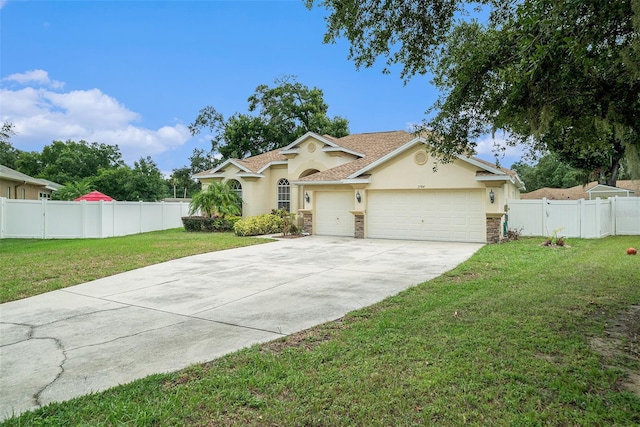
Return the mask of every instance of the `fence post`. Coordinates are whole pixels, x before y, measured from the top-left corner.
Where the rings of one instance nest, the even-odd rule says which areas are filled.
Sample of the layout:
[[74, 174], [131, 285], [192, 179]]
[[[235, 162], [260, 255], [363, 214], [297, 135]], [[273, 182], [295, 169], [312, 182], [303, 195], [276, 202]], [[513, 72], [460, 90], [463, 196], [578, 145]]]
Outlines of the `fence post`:
[[5, 236], [5, 225], [6, 219], [5, 221], [6, 216], [5, 205], [5, 198], [1, 197], [0, 198], [0, 239], [4, 238]]
[[47, 210], [46, 199], [42, 198], [44, 199], [41, 199], [40, 207], [41, 213], [41, 238], [46, 240], [47, 236], [47, 231], [46, 227], [47, 221], [46, 222]]
[[618, 196], [616, 196], [612, 198], [609, 198], [611, 206], [610, 212], [611, 214], [611, 235], [616, 236], [617, 234], [617, 213], [616, 215], [617, 207], [617, 202]]
[[542, 220], [541, 225], [542, 230], [541, 230], [544, 236], [549, 235], [549, 233], [547, 229], [547, 217], [548, 213], [547, 204], [547, 199], [543, 197], [542, 202]]
[[82, 238], [86, 238], [86, 224], [87, 220], [86, 207], [87, 200], [83, 200], [79, 203], [81, 203], [81, 222], [82, 220], [81, 229], [81, 236]]
[[98, 238], [103, 238], [103, 232], [104, 226], [103, 221], [104, 221], [103, 217], [104, 217], [103, 213], [104, 209], [104, 200], [99, 200], [99, 212], [98, 216], [99, 232]]
[[164, 230], [166, 229], [165, 224], [164, 217], [165, 219], [165, 202], [163, 201], [161, 201], [161, 229]]
[[595, 214], [595, 224], [596, 222], [595, 228], [596, 238], [601, 238], [601, 199], [600, 197], [596, 197]]
[[139, 201], [139, 234], [142, 233], [142, 229], [143, 211], [143, 202], [141, 201]]
[[586, 229], [589, 222], [586, 219], [586, 205], [585, 200], [586, 199], [582, 198], [578, 200], [579, 206], [579, 213], [580, 229], [579, 227], [580, 232], [579, 237], [584, 239], [588, 232]]

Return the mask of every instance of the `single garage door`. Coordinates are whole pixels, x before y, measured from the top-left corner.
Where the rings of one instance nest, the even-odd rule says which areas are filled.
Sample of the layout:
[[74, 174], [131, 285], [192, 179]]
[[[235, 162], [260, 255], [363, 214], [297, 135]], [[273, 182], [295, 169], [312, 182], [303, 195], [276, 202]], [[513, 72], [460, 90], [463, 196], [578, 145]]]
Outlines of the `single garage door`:
[[349, 212], [354, 207], [353, 192], [315, 192], [315, 227], [314, 234], [320, 235], [353, 237], [355, 229], [354, 220], [354, 215]]
[[372, 191], [368, 193], [368, 204], [366, 213], [367, 231], [367, 237], [376, 238], [448, 241], [486, 242], [486, 227], [483, 209], [483, 191], [453, 191], [403, 190], [401, 191]]

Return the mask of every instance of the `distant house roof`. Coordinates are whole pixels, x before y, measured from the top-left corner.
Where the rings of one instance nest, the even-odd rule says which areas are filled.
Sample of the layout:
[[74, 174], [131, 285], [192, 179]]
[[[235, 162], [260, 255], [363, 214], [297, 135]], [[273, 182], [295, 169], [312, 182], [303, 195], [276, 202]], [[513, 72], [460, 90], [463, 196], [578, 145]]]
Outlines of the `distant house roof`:
[[93, 191], [80, 197], [75, 199], [75, 201], [115, 201], [113, 198], [98, 191]]
[[34, 178], [30, 176], [17, 171], [3, 165], [0, 165], [0, 178], [12, 181], [18, 182], [22, 182], [33, 185], [46, 187], [53, 190], [58, 188], [50, 188], [54, 185], [60, 187], [60, 185], [46, 180]]
[[640, 180], [618, 180], [615, 187], [604, 185], [594, 181], [584, 185], [580, 185], [569, 188], [543, 188], [527, 193], [520, 194], [521, 199], [540, 199], [544, 198], [552, 200], [567, 200], [590, 199], [619, 196], [624, 197], [632, 197], [640, 195]]

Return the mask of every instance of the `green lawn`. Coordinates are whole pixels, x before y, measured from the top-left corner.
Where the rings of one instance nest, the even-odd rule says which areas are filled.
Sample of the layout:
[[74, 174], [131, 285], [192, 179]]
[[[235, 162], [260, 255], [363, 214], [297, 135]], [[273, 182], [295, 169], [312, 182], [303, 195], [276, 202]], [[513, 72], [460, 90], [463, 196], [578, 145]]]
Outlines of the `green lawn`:
[[237, 237], [232, 233], [187, 233], [181, 228], [176, 229], [103, 239], [34, 240], [26, 239], [0, 239], [0, 303], [27, 297], [93, 280], [122, 272], [182, 257], [225, 249], [267, 242], [268, 240], [260, 238]]
[[271, 343], [257, 345], [203, 365], [196, 365], [177, 373], [156, 375], [100, 393], [57, 404], [6, 421], [5, 425], [257, 426], [405, 426], [434, 425], [539, 426], [627, 426], [640, 424], [640, 397], [621, 388], [627, 370], [640, 371], [640, 361], [624, 353], [603, 357], [590, 346], [592, 339], [605, 337], [608, 322], [640, 300], [640, 256], [625, 255], [627, 246], [638, 246], [639, 237], [612, 237], [598, 240], [568, 240], [569, 248], [549, 248], [540, 246], [541, 239], [529, 239], [498, 245], [486, 246], [464, 264], [437, 279], [422, 284], [368, 308], [351, 313], [341, 319]]

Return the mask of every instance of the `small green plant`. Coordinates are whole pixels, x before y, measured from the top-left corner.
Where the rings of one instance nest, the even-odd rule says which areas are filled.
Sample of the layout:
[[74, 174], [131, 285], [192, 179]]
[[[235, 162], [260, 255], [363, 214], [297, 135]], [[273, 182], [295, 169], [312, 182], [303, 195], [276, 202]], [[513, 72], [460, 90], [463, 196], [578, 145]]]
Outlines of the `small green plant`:
[[523, 228], [516, 229], [514, 228], [509, 228], [506, 233], [506, 234], [502, 240], [502, 242], [516, 241], [520, 239]]
[[298, 234], [298, 228], [295, 224], [295, 214], [291, 213], [285, 209], [280, 209], [276, 210], [274, 208], [270, 214], [275, 215], [283, 219], [282, 231], [282, 235], [286, 236], [290, 234]]
[[558, 236], [558, 232], [559, 234], [563, 229], [564, 231], [564, 227], [560, 227], [560, 228], [555, 229], [551, 235], [547, 237], [545, 241], [543, 242], [543, 246], [549, 246], [547, 247], [557, 246], [562, 247], [566, 245], [565, 238], [561, 236]]

